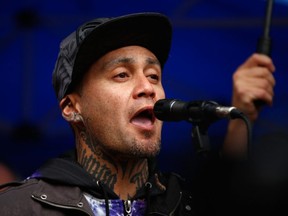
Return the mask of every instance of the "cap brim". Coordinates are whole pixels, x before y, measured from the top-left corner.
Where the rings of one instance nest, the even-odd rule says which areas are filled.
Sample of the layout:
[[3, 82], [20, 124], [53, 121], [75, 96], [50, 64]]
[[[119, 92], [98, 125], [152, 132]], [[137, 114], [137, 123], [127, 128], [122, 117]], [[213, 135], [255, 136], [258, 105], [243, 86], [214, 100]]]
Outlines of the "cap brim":
[[73, 75], [85, 72], [98, 59], [110, 51], [123, 47], [133, 45], [137, 45], [142, 46], [150, 50], [156, 56], [163, 67], [169, 55], [172, 36], [172, 26], [166, 16], [158, 13], [138, 13], [136, 14], [132, 14], [110, 19], [110, 20], [99, 25], [87, 36], [81, 45], [77, 54], [73, 71]]

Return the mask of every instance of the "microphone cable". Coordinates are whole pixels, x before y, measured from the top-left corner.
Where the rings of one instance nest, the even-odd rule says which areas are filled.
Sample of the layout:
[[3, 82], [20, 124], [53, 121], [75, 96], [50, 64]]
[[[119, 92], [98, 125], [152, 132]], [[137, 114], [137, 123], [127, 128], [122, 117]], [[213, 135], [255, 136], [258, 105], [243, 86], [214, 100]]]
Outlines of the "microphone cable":
[[240, 112], [238, 115], [238, 118], [244, 121], [245, 125], [246, 125], [247, 137], [247, 160], [250, 160], [252, 156], [252, 125], [249, 119], [244, 113]]

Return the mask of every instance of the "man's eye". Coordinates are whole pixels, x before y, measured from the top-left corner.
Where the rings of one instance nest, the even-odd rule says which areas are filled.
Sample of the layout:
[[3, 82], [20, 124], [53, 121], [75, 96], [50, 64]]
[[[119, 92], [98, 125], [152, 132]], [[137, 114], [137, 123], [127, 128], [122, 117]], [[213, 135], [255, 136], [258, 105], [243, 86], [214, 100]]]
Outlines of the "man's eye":
[[119, 78], [125, 78], [129, 76], [127, 74], [123, 72], [124, 73], [120, 73], [115, 76]]
[[154, 80], [159, 80], [159, 76], [155, 74], [151, 75], [150, 74], [150, 78]]

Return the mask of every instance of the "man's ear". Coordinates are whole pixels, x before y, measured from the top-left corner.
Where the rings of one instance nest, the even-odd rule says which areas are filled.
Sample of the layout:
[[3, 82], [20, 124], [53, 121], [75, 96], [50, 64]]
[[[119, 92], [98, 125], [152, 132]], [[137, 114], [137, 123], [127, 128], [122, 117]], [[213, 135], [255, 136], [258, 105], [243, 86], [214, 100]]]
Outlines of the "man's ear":
[[77, 109], [76, 104], [75, 98], [70, 95], [66, 95], [60, 102], [60, 107], [62, 111], [62, 115], [65, 120], [69, 122], [82, 122], [82, 117]]

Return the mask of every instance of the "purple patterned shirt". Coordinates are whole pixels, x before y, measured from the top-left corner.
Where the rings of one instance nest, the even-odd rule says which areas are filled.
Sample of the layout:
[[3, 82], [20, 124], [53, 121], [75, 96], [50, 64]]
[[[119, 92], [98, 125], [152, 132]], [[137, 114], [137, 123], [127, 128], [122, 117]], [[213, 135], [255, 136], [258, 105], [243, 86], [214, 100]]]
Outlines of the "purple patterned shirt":
[[[128, 202], [118, 199], [114, 199], [112, 200], [108, 200], [109, 204], [109, 208], [110, 216], [122, 216], [126, 215], [135, 216], [145, 216], [146, 204], [144, 200], [135, 200], [131, 201], [131, 206], [128, 207], [131, 209], [130, 215], [128, 212], [124, 213], [126, 208], [124, 202]], [[105, 200], [103, 199], [98, 199], [94, 197], [89, 194], [84, 194], [84, 195], [88, 202], [95, 216], [106, 216], [106, 211]]]

